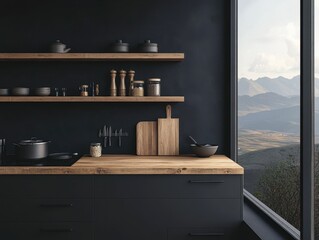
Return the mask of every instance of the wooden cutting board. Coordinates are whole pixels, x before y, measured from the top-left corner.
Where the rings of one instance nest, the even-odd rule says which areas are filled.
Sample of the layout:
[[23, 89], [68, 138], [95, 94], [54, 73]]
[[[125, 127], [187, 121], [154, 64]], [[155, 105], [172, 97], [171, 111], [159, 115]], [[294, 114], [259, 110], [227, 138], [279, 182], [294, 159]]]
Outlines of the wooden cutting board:
[[153, 121], [149, 121], [151, 122], [139, 122], [136, 127], [136, 151], [137, 155], [146, 156], [158, 155], [158, 143], [157, 126], [157, 122]]
[[179, 119], [177, 118], [171, 118], [172, 109], [170, 105], [166, 105], [166, 118], [162, 118], [158, 119], [158, 155], [179, 155]]

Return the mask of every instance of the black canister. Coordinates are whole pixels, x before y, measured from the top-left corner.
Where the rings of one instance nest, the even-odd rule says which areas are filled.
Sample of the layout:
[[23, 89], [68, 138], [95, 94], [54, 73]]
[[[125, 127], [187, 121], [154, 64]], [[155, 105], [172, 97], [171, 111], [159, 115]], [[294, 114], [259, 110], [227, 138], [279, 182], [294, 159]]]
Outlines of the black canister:
[[127, 43], [125, 43], [121, 40], [117, 40], [117, 42], [113, 43], [111, 46], [111, 51], [115, 53], [128, 53], [129, 51], [129, 44]]
[[145, 40], [145, 42], [144, 43], [139, 45], [139, 51], [143, 53], [158, 53], [158, 45], [157, 43], [153, 43], [149, 40]]

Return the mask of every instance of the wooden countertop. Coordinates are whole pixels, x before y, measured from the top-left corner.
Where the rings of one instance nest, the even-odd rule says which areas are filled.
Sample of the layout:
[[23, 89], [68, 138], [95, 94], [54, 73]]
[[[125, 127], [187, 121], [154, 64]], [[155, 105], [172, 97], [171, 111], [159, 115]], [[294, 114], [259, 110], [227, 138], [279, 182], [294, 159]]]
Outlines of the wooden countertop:
[[92, 174], [243, 174], [244, 170], [242, 167], [227, 157], [222, 155], [215, 155], [209, 158], [199, 158], [191, 156], [147, 156], [125, 155], [105, 155], [99, 158], [93, 158], [86, 156], [83, 157], [72, 166], [66, 167], [35, 167], [13, 166], [6, 166], [0, 167], [0, 175], [19, 174], [43, 174], [47, 175], [56, 174], [56, 175], [63, 174], [79, 175]]

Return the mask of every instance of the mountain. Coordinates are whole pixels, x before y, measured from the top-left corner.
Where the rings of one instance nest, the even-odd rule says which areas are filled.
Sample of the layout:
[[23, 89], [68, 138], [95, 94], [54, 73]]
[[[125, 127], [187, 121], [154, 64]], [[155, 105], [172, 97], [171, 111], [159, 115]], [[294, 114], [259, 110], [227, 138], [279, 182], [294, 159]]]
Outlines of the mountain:
[[285, 108], [259, 112], [248, 114], [239, 118], [238, 125], [239, 129], [267, 130], [275, 131], [279, 132], [292, 133], [299, 134], [300, 128], [300, 106], [295, 106], [293, 107]]
[[238, 96], [238, 102], [239, 116], [243, 116], [248, 114], [250, 113], [273, 110], [295, 106], [301, 105], [300, 104], [300, 99], [298, 96], [292, 97], [287, 97], [271, 92], [266, 92], [268, 93], [264, 93], [253, 96], [243, 95], [245, 96]]
[[[300, 95], [300, 76], [296, 76], [290, 79], [282, 77], [272, 78], [265, 77], [259, 78], [255, 80], [244, 78], [239, 79], [238, 86], [238, 95], [241, 96], [245, 95], [252, 96], [264, 93], [271, 92], [276, 93], [283, 96], [293, 96]], [[315, 88], [317, 94], [319, 94], [319, 79], [315, 79]]]
[[268, 92], [268, 90], [264, 88], [256, 82], [254, 80], [250, 80], [246, 78], [242, 78], [239, 80], [238, 89], [238, 95], [241, 96], [245, 95], [252, 96]]

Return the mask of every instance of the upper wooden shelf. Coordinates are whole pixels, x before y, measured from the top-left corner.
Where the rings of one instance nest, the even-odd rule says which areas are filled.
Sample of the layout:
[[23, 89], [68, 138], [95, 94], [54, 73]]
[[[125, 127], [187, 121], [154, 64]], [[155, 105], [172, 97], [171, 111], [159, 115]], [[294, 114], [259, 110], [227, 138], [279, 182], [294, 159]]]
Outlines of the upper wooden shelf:
[[45, 102], [43, 103], [50, 102], [184, 102], [184, 96], [171, 96], [149, 97], [150, 96], [143, 97], [133, 97], [129, 96], [123, 97], [119, 97], [102, 96], [94, 97], [68, 96], [64, 97], [60, 96], [56, 97], [57, 96], [0, 96], [0, 102]]
[[22, 60], [35, 61], [65, 61], [69, 60], [88, 61], [180, 61], [184, 60], [184, 53], [61, 53], [4, 53], [0, 53], [0, 61], [9, 61], [7, 60], [16, 61]]

